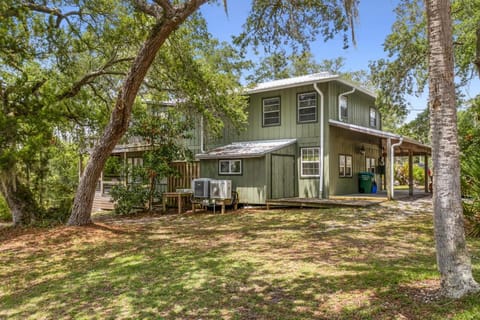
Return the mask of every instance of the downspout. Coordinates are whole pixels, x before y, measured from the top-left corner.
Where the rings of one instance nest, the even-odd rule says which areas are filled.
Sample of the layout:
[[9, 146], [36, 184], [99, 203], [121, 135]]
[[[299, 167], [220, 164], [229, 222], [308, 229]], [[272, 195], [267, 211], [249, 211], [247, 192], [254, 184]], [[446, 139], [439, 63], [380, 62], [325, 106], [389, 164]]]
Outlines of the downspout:
[[200, 121], [200, 153], [205, 153], [204, 146], [204, 119], [202, 114]]
[[321, 199], [323, 198], [323, 192], [324, 170], [324, 95], [322, 91], [318, 88], [317, 83], [313, 84], [315, 90], [319, 94], [320, 98], [320, 150], [319, 154], [320, 160], [320, 166], [319, 171], [320, 175], [319, 178], [319, 193], [318, 198]]
[[400, 137], [400, 138], [399, 142], [391, 145], [390, 160], [390, 178], [391, 176], [390, 182], [391, 194], [391, 198], [394, 199], [394, 148], [398, 147], [399, 146], [403, 143], [403, 137]]
[[341, 122], [342, 121], [341, 114], [341, 98], [344, 96], [354, 93], [356, 89], [354, 87], [352, 90], [339, 94], [338, 99], [338, 118]]

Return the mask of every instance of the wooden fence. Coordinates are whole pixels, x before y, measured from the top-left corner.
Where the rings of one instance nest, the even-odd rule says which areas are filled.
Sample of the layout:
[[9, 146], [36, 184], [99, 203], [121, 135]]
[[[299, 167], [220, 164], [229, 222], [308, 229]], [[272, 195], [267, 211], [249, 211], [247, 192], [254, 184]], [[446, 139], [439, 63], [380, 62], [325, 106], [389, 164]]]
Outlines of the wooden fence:
[[168, 192], [174, 192], [178, 189], [190, 189], [192, 180], [200, 177], [200, 165], [199, 161], [189, 162], [185, 162], [174, 162], [170, 165], [174, 168], [179, 172], [179, 176], [169, 177], [168, 180]]

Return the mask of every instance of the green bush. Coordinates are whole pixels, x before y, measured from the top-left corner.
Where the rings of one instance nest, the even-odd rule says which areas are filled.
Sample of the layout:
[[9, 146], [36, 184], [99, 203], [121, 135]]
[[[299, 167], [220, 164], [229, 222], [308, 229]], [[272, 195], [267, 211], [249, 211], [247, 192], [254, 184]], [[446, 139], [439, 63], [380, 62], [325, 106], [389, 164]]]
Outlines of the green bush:
[[480, 237], [480, 162], [476, 156], [462, 159], [461, 167], [462, 173], [461, 177], [462, 193], [463, 196], [468, 198], [463, 202], [464, 214], [465, 218], [467, 221], [467, 234], [473, 237]]
[[11, 213], [4, 198], [0, 195], [0, 220], [5, 221], [11, 221], [12, 219]]
[[114, 213], [124, 215], [132, 213], [134, 209], [138, 208], [144, 210], [148, 199], [148, 189], [145, 188], [138, 184], [130, 184], [126, 186], [122, 185], [115, 185], [111, 190], [110, 194], [115, 202]]
[[[407, 185], [408, 183], [409, 171], [409, 166], [408, 162], [404, 162], [401, 164], [395, 164], [395, 180], [399, 182], [400, 185]], [[423, 185], [425, 180], [425, 175], [424, 168], [414, 163], [413, 168], [413, 179], [415, 183], [419, 185]]]

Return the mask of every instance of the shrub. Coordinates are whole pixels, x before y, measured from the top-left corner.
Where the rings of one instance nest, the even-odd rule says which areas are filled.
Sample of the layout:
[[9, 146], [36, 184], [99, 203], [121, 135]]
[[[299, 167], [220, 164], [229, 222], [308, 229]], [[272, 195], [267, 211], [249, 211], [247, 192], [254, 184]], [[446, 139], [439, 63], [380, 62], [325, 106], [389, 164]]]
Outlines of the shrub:
[[0, 195], [0, 220], [5, 221], [12, 221], [12, 218], [11, 213], [4, 198]]
[[115, 202], [114, 213], [124, 215], [131, 213], [134, 209], [139, 208], [145, 211], [145, 205], [148, 199], [148, 189], [145, 188], [138, 184], [130, 184], [126, 186], [122, 185], [115, 185], [111, 190], [110, 194]]
[[464, 215], [467, 222], [467, 234], [474, 237], [480, 237], [480, 163], [477, 157], [471, 157], [467, 158], [464, 158], [461, 165], [462, 173], [461, 177], [462, 179], [462, 195], [464, 195], [470, 199], [463, 201]]

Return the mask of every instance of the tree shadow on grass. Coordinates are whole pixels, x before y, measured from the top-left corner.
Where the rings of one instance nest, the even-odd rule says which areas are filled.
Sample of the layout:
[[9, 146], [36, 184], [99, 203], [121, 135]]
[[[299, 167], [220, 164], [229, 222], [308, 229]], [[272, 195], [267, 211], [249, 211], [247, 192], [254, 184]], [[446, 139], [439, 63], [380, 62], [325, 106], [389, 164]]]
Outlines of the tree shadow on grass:
[[[67, 237], [65, 243], [49, 242], [51, 246], [41, 250], [25, 252], [19, 257], [12, 251], [6, 256], [13, 267], [2, 277], [2, 281], [15, 280], [0, 291], [0, 318], [134, 318], [189, 319], [425, 319], [442, 319], [455, 314], [480, 314], [474, 296], [459, 301], [439, 300], [425, 302], [417, 297], [439, 286], [431, 242], [431, 230], [426, 226], [429, 216], [412, 217], [411, 220], [386, 222], [379, 220], [374, 224], [365, 226], [366, 215], [348, 224], [349, 211], [340, 211], [334, 228], [331, 223], [333, 212], [309, 211], [287, 216], [283, 212], [266, 214], [185, 216], [157, 219], [139, 229], [125, 228], [131, 232], [110, 232], [118, 226], [104, 226], [83, 229], [84, 233]], [[100, 233], [102, 237], [89, 240]]]

